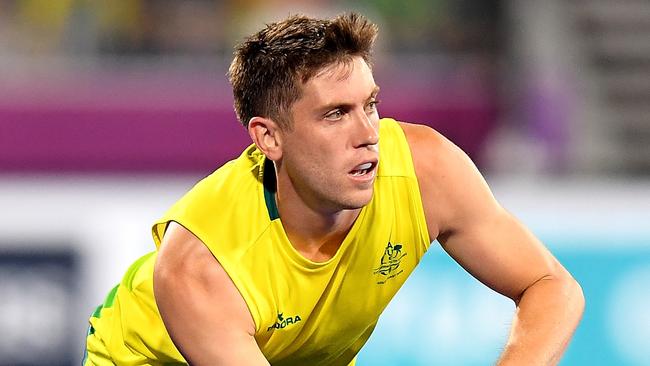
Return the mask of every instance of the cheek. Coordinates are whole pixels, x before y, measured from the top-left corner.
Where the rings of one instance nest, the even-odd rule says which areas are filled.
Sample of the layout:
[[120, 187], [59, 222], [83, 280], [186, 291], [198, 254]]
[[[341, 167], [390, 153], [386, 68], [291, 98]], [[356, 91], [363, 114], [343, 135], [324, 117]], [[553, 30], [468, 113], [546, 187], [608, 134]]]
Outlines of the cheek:
[[323, 134], [316, 136], [309, 134], [304, 134], [298, 133], [285, 140], [285, 160], [291, 164], [294, 168], [308, 171], [310, 176], [316, 176], [322, 179], [331, 181], [332, 176], [343, 166], [342, 161], [345, 150], [345, 137], [338, 135]]
[[293, 154], [297, 159], [310, 159], [313, 161], [335, 161], [337, 156], [341, 154], [344, 149], [339, 144], [343, 142], [341, 137], [333, 136], [319, 136], [316, 138], [312, 136], [296, 136], [296, 138], [292, 140], [288, 147], [288, 151]]
[[336, 154], [322, 146], [303, 149], [297, 156], [293, 156], [292, 162], [294, 173], [301, 177], [304, 182], [313, 187], [321, 187], [321, 189], [327, 189], [327, 187], [335, 187], [341, 185], [338, 181], [340, 178], [340, 169]]
[[298, 158], [301, 167], [309, 172], [311, 176], [315, 176], [319, 179], [327, 179], [328, 175], [332, 174], [334, 160], [329, 152], [319, 148], [313, 147], [312, 149], [308, 149]]

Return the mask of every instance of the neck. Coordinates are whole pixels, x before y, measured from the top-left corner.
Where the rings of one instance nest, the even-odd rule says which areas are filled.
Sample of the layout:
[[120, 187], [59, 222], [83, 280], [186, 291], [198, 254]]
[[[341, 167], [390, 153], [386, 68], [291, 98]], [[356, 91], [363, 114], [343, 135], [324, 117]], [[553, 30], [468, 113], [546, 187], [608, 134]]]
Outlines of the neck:
[[361, 209], [351, 210], [344, 210], [332, 215], [325, 216], [317, 213], [299, 209], [283, 201], [278, 203], [278, 208], [284, 229], [291, 243], [297, 251], [307, 258], [313, 261], [319, 262], [328, 260], [334, 256], [354, 223]]
[[343, 210], [338, 211], [321, 209], [308, 205], [298, 194], [290, 184], [284, 184], [283, 180], [279, 178], [276, 195], [276, 199], [279, 215], [288, 238], [295, 249], [305, 257], [316, 262], [326, 261], [334, 256], [360, 213], [361, 209]]

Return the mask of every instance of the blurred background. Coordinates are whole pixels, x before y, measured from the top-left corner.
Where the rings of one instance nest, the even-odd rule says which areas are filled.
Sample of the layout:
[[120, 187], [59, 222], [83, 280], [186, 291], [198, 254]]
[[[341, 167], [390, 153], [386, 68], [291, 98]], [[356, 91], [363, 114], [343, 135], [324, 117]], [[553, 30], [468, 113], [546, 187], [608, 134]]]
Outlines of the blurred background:
[[[250, 142], [244, 129], [236, 122], [226, 73], [235, 43], [265, 24], [295, 12], [324, 17], [356, 9], [381, 26], [374, 67], [376, 81], [382, 88], [380, 114], [433, 126], [463, 148], [485, 174], [498, 199], [540, 237], [584, 286], [588, 310], [561, 365], [650, 365], [650, 219], [650, 3], [646, 0], [415, 0], [404, 2], [385, 0], [239, 1], [173, 0], [0, 0], [0, 294], [0, 365], [74, 365], [82, 358], [87, 319], [133, 260], [154, 248], [149, 232], [151, 223], [197, 181], [240, 152]], [[434, 244], [421, 265], [384, 314], [373, 337], [360, 356], [359, 365], [492, 365], [506, 338], [514, 305], [468, 276]]]

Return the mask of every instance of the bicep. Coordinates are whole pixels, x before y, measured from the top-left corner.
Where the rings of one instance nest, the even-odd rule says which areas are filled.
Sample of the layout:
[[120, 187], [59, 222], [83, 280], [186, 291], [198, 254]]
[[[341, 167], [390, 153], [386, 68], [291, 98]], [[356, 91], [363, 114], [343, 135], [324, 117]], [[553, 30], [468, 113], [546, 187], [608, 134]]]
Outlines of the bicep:
[[223, 268], [201, 241], [183, 227], [175, 223], [171, 223], [163, 240], [154, 270], [154, 291], [157, 305], [164, 323], [174, 343], [189, 363], [199, 365], [238, 364], [247, 365], [268, 365], [254, 339], [255, 325], [243, 299]]
[[427, 223], [431, 238], [437, 238], [447, 252], [467, 271], [490, 288], [515, 300], [532, 284], [548, 276], [564, 274], [563, 268], [537, 238], [509, 213], [499, 205], [479, 171], [464, 152], [440, 134], [425, 126], [402, 125], [411, 146], [416, 172], [420, 186]]
[[481, 282], [496, 291], [517, 301], [526, 289], [538, 281], [558, 275], [562, 268], [552, 255], [537, 238], [514, 217], [503, 209], [499, 208], [491, 212], [484, 212], [485, 216], [451, 232], [443, 234], [439, 240], [446, 252], [466, 270]]
[[451, 170], [462, 184], [448, 189], [450, 199], [448, 203], [451, 214], [443, 227], [439, 240], [443, 247], [459, 264], [480, 281], [496, 291], [507, 296], [517, 302], [525, 290], [537, 282], [546, 278], [558, 277], [565, 274], [563, 268], [539, 240], [518, 220], [498, 203], [482, 176], [469, 159], [463, 154]]

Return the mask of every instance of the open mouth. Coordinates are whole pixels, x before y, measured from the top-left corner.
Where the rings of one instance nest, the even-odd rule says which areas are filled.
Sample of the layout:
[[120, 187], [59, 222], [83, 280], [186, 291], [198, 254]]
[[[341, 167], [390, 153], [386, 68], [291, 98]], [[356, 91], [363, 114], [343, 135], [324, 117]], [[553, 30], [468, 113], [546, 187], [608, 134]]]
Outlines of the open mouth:
[[376, 162], [366, 162], [368, 163], [361, 164], [354, 168], [350, 173], [353, 177], [361, 177], [373, 172], [377, 164]]

